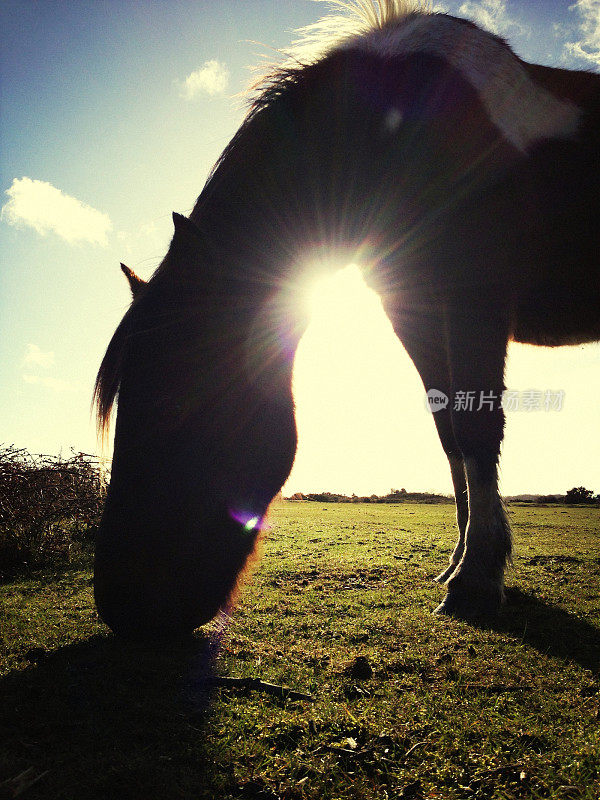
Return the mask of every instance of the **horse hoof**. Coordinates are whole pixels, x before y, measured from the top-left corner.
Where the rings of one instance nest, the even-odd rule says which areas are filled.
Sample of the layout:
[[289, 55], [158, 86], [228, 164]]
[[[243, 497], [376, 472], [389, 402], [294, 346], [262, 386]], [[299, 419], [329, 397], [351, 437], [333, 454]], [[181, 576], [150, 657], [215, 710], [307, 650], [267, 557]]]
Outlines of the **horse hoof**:
[[[452, 616], [451, 610], [444, 599], [433, 611], [433, 615], [440, 616]], [[433, 580], [439, 580], [437, 578]]]
[[496, 617], [500, 609], [500, 600], [490, 596], [478, 599], [472, 598], [467, 599], [459, 597], [453, 597], [449, 594], [437, 607], [433, 613], [440, 616], [448, 616], [466, 621], [490, 620]]

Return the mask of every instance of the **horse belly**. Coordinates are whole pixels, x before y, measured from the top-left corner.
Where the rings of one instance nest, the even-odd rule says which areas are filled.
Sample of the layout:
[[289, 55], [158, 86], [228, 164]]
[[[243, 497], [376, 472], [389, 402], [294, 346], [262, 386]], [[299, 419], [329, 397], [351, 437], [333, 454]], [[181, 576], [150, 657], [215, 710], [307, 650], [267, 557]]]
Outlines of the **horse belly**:
[[597, 285], [583, 284], [578, 286], [568, 285], [543, 286], [538, 287], [519, 303], [516, 309], [512, 338], [515, 342], [546, 346], [572, 345], [600, 340], [600, 296]]

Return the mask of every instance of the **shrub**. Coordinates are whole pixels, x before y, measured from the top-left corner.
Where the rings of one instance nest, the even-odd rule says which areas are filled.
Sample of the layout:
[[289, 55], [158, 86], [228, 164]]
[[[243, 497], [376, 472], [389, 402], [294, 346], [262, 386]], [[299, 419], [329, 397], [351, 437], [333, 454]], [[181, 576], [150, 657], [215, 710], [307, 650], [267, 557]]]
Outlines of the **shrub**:
[[15, 574], [70, 561], [75, 554], [92, 545], [100, 517], [106, 489], [106, 479], [98, 459], [83, 453], [74, 453], [68, 460], [61, 457], [34, 455], [13, 446], [0, 445], [0, 581]]
[[594, 502], [593, 491], [582, 486], [578, 487], [574, 487], [567, 492], [565, 498], [565, 502], [569, 504], [576, 503], [590, 503]]

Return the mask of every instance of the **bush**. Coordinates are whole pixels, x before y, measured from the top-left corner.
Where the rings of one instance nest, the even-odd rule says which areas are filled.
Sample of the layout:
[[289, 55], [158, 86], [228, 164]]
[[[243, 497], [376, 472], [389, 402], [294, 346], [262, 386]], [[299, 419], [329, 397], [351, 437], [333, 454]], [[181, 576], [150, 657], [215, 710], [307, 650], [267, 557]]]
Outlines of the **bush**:
[[565, 502], [569, 504], [578, 503], [590, 503], [594, 502], [593, 491], [582, 486], [578, 487], [574, 487], [567, 492], [565, 498]]
[[22, 449], [0, 445], [0, 581], [18, 573], [69, 562], [75, 554], [93, 545], [106, 491], [106, 479], [98, 459], [82, 453], [76, 453], [65, 461], [60, 457], [33, 455]]

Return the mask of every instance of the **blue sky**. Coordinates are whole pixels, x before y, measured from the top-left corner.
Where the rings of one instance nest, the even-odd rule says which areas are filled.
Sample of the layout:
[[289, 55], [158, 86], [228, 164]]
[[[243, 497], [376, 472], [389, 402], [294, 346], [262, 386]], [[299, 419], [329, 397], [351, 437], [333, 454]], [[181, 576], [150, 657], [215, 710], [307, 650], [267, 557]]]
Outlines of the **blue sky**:
[[[91, 387], [105, 346], [129, 302], [128, 289], [117, 267], [122, 260], [147, 278], [163, 257], [171, 235], [171, 210], [190, 211], [210, 168], [243, 119], [243, 102], [236, 96], [250, 81], [250, 66], [290, 43], [294, 29], [314, 21], [325, 11], [321, 4], [304, 0], [222, 0], [214, 2], [127, 0], [5, 0], [0, 10], [1, 128], [0, 183], [0, 441], [42, 452], [97, 449], [90, 407]], [[376, 409], [358, 391], [354, 404], [317, 372], [325, 351], [344, 363], [349, 344], [331, 334], [325, 350], [314, 326], [303, 349], [305, 384], [306, 406], [298, 397], [302, 442], [290, 490], [333, 489], [362, 492], [386, 491], [393, 486], [450, 491], [447, 469], [422, 405], [420, 384], [380, 319], [381, 372], [389, 373], [389, 358], [397, 360], [398, 383], [387, 380], [368, 394], [381, 399]], [[564, 390], [566, 404], [562, 412], [514, 414], [507, 425], [504, 491], [563, 491], [581, 482], [600, 492], [599, 347], [589, 346], [549, 354], [518, 347], [510, 355], [509, 378], [518, 389]], [[507, 38], [521, 57], [553, 65], [597, 70], [600, 62], [600, 0], [580, 0], [576, 3], [541, 0], [443, 2], [446, 11], [469, 17]], [[328, 399], [310, 407], [317, 381]], [[335, 435], [340, 403], [345, 404], [345, 427]], [[418, 439], [406, 440], [407, 415], [414, 414], [409, 426]]]

